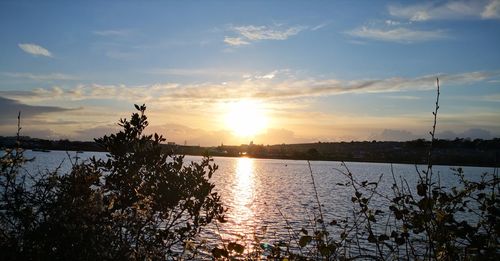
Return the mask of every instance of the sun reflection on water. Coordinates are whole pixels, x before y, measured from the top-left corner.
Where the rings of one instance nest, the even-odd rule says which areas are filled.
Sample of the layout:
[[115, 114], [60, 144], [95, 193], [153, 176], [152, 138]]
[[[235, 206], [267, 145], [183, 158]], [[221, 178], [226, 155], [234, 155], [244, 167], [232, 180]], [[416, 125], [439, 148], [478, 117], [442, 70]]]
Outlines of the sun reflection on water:
[[253, 217], [252, 202], [254, 191], [254, 170], [253, 159], [249, 158], [239, 158], [237, 162], [236, 170], [235, 175], [235, 187], [233, 191], [234, 208], [233, 212], [234, 216], [235, 225], [239, 227], [240, 232], [245, 233], [249, 225], [252, 225]]

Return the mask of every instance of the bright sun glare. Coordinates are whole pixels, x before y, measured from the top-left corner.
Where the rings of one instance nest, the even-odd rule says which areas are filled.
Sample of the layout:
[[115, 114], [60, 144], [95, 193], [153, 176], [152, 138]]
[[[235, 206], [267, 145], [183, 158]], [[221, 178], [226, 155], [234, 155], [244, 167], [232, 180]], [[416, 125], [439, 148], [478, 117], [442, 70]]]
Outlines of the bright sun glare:
[[266, 114], [263, 107], [261, 103], [255, 101], [247, 100], [242, 100], [234, 103], [230, 103], [227, 109], [227, 113], [225, 119], [225, 123], [228, 128], [236, 135], [242, 137], [250, 137], [260, 133], [266, 129], [268, 122]]

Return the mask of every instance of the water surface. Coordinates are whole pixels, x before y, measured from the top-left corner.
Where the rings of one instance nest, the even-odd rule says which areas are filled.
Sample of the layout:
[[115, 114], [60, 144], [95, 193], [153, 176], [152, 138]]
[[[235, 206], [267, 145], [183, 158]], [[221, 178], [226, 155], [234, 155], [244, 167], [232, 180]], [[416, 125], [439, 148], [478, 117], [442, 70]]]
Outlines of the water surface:
[[[264, 240], [271, 241], [289, 237], [288, 225], [296, 229], [303, 227], [309, 227], [318, 216], [318, 206], [314, 193], [314, 187], [312, 183], [311, 170], [314, 177], [320, 203], [324, 214], [324, 218], [327, 222], [333, 219], [339, 220], [349, 214], [352, 207], [351, 198], [353, 194], [350, 188], [336, 185], [346, 181], [346, 177], [339, 172], [347, 172], [346, 167], [339, 162], [329, 161], [316, 161], [310, 162], [311, 169], [306, 161], [268, 159], [235, 158], [216, 157], [213, 162], [220, 167], [213, 176], [213, 181], [227, 209], [227, 223], [219, 225], [220, 232], [215, 226], [211, 226], [203, 233], [210, 238], [217, 238], [221, 235], [224, 239], [246, 241], [249, 245], [253, 240], [255, 235]], [[346, 162], [346, 166], [357, 180], [377, 181], [380, 175], [383, 174], [379, 187], [380, 192], [390, 195], [393, 182], [393, 173], [397, 180], [405, 178], [412, 187], [418, 180], [417, 170], [422, 170], [426, 166], [419, 166], [403, 164]], [[77, 156], [79, 161], [86, 159], [94, 155], [99, 158], [106, 158], [106, 153], [90, 152], [79, 153], [58, 151], [46, 152], [39, 152], [27, 151], [24, 156], [36, 158], [26, 166], [27, 171], [52, 170], [59, 166], [62, 172], [69, 170], [71, 163]], [[441, 185], [449, 187], [457, 185], [458, 178], [450, 170], [451, 166], [434, 166], [434, 174], [439, 176]], [[468, 179], [477, 180], [483, 172], [494, 171], [490, 168], [476, 167], [463, 167], [465, 175]], [[200, 161], [202, 157], [192, 156], [185, 156], [185, 162], [194, 161]], [[385, 201], [376, 201], [373, 206], [387, 208]]]

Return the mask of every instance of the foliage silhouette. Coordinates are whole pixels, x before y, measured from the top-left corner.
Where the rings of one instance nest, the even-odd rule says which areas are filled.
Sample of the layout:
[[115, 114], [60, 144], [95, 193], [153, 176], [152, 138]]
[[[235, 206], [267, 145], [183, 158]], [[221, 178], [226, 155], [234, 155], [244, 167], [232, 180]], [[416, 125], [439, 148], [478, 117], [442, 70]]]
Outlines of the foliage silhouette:
[[95, 140], [108, 151], [108, 160], [92, 158], [87, 162], [75, 163], [69, 173], [60, 174], [58, 169], [33, 176], [23, 171], [22, 165], [25, 161], [22, 149], [8, 150], [1, 158], [0, 247], [0, 260], [31, 260], [35, 259], [68, 260], [136, 260], [173, 258], [182, 254], [185, 243], [193, 239], [203, 227], [218, 218], [222, 219], [224, 210], [219, 197], [213, 190], [214, 186], [209, 180], [218, 167], [205, 157], [200, 163], [184, 164], [183, 156], [176, 156], [164, 151], [159, 144], [166, 139], [159, 135], [146, 135], [142, 133], [148, 124], [145, 114], [146, 106], [135, 106], [138, 113], [133, 113], [130, 120], [123, 119], [118, 123], [124, 130]]

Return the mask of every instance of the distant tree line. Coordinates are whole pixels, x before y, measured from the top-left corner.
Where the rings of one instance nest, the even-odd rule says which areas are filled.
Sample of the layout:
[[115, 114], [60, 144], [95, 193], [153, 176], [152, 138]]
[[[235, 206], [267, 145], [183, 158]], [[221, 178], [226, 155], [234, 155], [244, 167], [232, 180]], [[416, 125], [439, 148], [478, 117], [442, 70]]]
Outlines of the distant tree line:
[[[381, 162], [394, 163], [423, 164], [427, 163], [427, 157], [430, 141], [420, 139], [411, 141], [401, 142], [382, 141], [324, 142], [297, 144], [259, 145], [219, 146], [217, 150], [211, 150], [211, 155], [226, 156], [237, 156], [244, 152], [251, 157], [288, 159], [350, 161]], [[476, 139], [434, 140], [433, 164], [450, 165], [500, 166], [500, 138], [489, 140]], [[201, 155], [207, 149], [191, 147], [185, 150], [181, 145], [176, 148], [183, 152], [197, 153]]]
[[[260, 145], [256, 144], [233, 146], [223, 145], [216, 147], [187, 146], [171, 144], [161, 144], [160, 146], [168, 151], [186, 155], [204, 155], [237, 157], [243, 155], [259, 158], [271, 158], [303, 160], [365, 161], [370, 162], [425, 164], [430, 141], [422, 139], [402, 142], [380, 141], [324, 142], [297, 144]], [[444, 165], [500, 166], [500, 137], [489, 140], [461, 138], [457, 138], [453, 140], [438, 139], [434, 140], [434, 148], [433, 163]], [[105, 151], [100, 145], [92, 141], [70, 141], [66, 139], [58, 140], [48, 140], [25, 137], [20, 137], [22, 147], [28, 149], [62, 150], [77, 151]], [[0, 137], [0, 147], [12, 147], [16, 141], [16, 137]]]

